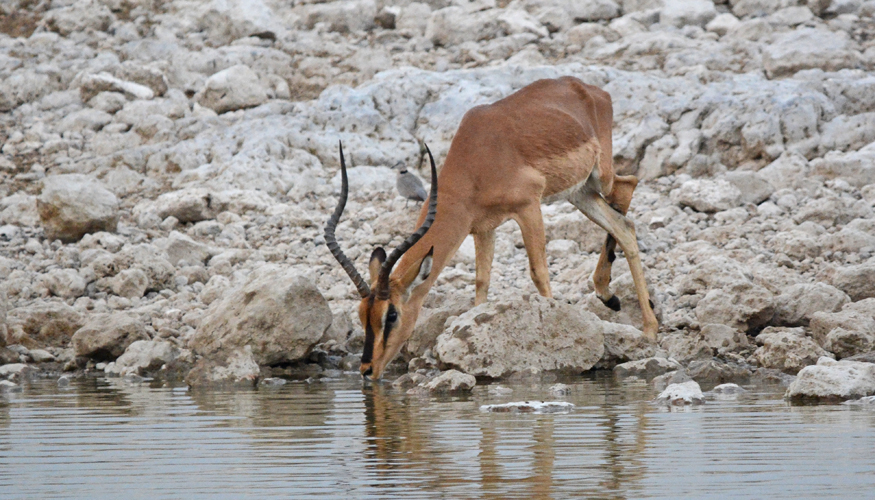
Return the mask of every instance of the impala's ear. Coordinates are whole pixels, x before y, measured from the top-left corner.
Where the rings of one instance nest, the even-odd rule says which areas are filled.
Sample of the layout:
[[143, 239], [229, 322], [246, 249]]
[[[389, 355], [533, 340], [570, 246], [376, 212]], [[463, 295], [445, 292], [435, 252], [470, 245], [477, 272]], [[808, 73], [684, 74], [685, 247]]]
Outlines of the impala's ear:
[[420, 263], [418, 271], [405, 292], [408, 294], [415, 288], [424, 282], [430, 276], [432, 268], [434, 247], [432, 247]]
[[374, 283], [378, 278], [382, 265], [388, 257], [385, 251], [382, 247], [377, 247], [372, 253], [369, 262], [369, 271], [371, 283]]

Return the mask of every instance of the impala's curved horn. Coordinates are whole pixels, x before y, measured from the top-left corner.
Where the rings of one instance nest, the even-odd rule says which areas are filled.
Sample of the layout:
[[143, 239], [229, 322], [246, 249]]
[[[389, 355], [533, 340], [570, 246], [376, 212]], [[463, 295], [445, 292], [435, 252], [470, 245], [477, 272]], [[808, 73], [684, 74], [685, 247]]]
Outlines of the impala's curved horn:
[[362, 298], [367, 298], [370, 294], [370, 289], [367, 283], [357, 271], [353, 262], [343, 253], [338, 244], [335, 235], [335, 230], [338, 222], [344, 210], [348, 195], [348, 181], [343, 152], [342, 145], [339, 140], [340, 146], [341, 172], [342, 185], [340, 198], [333, 214], [325, 225], [324, 234], [327, 245], [332, 254], [352, 280]]
[[425, 150], [429, 157], [431, 168], [431, 184], [428, 211], [426, 218], [421, 226], [400, 245], [394, 249], [383, 264], [381, 268], [376, 291], [377, 297], [382, 300], [387, 300], [389, 297], [389, 277], [394, 266], [401, 256], [426, 234], [435, 219], [437, 204], [437, 175], [435, 161], [427, 145], [424, 145]]

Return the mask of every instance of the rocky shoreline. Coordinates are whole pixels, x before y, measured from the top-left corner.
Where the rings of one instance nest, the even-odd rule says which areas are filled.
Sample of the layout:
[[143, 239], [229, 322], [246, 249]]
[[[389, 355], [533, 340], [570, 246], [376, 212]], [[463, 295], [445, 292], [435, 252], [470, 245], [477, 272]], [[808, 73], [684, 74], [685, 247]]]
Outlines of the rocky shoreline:
[[[424, 377], [451, 368], [486, 378], [559, 370], [613, 369], [620, 376], [654, 377], [657, 388], [691, 379], [710, 387], [724, 383], [793, 382], [787, 397], [844, 399], [875, 395], [875, 10], [874, 0], [512, 0], [357, 0], [328, 2], [253, 0], [58, 0], [40, 3], [16, 0], [0, 6], [0, 377], [16, 383], [31, 377], [100, 370], [112, 375], [184, 378], [190, 385], [250, 385], [272, 377], [317, 377], [356, 369], [363, 342], [354, 290], [323, 244], [322, 225], [333, 209], [339, 189], [337, 140], [350, 152], [350, 200], [336, 235], [360, 269], [375, 245], [397, 245], [413, 228], [418, 209], [395, 193], [395, 164], [417, 170], [423, 140], [441, 161], [463, 113], [474, 105], [492, 102], [539, 78], [572, 75], [610, 91], [614, 104], [614, 160], [617, 170], [642, 178], [630, 209], [661, 327], [658, 344], [644, 342], [630, 273], [622, 257], [614, 265], [612, 287], [624, 307], [615, 313], [595, 298], [590, 280], [604, 233], [567, 203], [543, 207], [554, 302], [539, 298], [529, 277], [519, 229], [511, 222], [498, 228], [490, 302], [474, 310], [474, 245], [467, 241], [431, 291], [413, 338], [394, 367]], [[565, 357], [568, 337], [548, 335], [556, 330], [577, 333], [578, 358]], [[538, 341], [537, 356], [511, 356]], [[483, 329], [463, 343], [454, 332]], [[532, 311], [553, 311], [543, 327]]]

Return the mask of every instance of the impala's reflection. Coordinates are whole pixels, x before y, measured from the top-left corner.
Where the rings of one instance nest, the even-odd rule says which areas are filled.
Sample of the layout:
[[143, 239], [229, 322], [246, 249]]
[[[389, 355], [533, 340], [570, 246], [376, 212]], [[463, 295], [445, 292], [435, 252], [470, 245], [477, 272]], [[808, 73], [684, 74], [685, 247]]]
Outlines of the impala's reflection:
[[424, 399], [408, 398], [384, 384], [363, 387], [365, 447], [363, 451], [365, 464], [376, 478], [396, 481], [403, 476], [423, 490], [431, 488], [447, 491], [456, 486], [468, 485], [463, 491], [469, 491], [473, 484], [484, 498], [506, 498], [509, 493], [534, 498], [546, 498], [571, 495], [590, 495], [597, 491], [599, 497], [624, 498], [636, 489], [646, 470], [639, 456], [647, 446], [647, 409], [636, 403], [636, 395], [602, 390], [596, 386], [583, 388], [590, 393], [583, 395], [589, 405], [569, 415], [518, 415], [469, 412], [476, 403], [471, 396]]

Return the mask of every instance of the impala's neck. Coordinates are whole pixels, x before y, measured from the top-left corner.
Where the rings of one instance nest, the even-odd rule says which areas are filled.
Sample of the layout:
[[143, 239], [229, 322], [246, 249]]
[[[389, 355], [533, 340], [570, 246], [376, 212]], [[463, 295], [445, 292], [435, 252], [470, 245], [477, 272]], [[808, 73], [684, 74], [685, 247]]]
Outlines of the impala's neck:
[[[472, 218], [470, 211], [451, 194], [441, 189], [438, 195], [438, 207], [435, 219], [427, 233], [411, 248], [405, 253], [396, 265], [391, 277], [392, 287], [405, 286], [401, 284], [414, 268], [419, 270], [419, 265], [430, 249], [434, 248], [432, 268], [428, 278], [420, 285], [411, 291], [409, 298], [405, 301], [402, 324], [403, 337], [406, 342], [412, 332], [424, 300], [442, 270], [449, 262], [471, 230]], [[417, 227], [422, 224], [428, 209], [424, 204], [417, 222]]]

